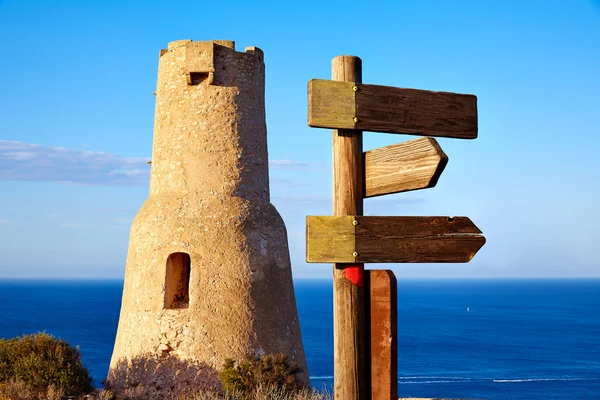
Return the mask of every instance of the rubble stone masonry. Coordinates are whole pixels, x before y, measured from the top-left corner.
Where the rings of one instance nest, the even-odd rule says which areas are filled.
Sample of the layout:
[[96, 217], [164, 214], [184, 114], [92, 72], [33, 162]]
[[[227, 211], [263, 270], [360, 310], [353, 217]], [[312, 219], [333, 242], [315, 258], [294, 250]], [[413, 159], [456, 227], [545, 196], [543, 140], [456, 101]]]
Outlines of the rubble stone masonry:
[[217, 386], [215, 370], [220, 369], [225, 358], [240, 358], [249, 353], [285, 353], [304, 370], [303, 379], [308, 382], [308, 378], [294, 294], [286, 230], [283, 220], [270, 202], [264, 92], [265, 71], [262, 50], [252, 47], [238, 53], [231, 41], [196, 42], [184, 40], [169, 43], [168, 49], [160, 51], [149, 197], [137, 215], [131, 228], [121, 312], [109, 376], [110, 384], [117, 388], [135, 384], [152, 386], [157, 398], [167, 398], [169, 393], [187, 386]]

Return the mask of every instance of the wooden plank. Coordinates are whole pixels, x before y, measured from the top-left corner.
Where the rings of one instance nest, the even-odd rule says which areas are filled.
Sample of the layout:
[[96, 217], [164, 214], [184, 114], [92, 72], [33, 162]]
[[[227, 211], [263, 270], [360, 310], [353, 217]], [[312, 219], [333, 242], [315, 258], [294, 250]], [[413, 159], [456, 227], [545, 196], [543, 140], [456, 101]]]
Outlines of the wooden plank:
[[345, 262], [352, 263], [356, 260], [352, 253], [355, 251], [354, 234], [354, 227], [352, 223], [354, 216], [342, 216], [335, 218], [314, 216], [306, 218], [306, 232], [307, 242], [306, 249], [308, 262], [331, 262], [331, 259], [336, 258], [337, 262]]
[[365, 198], [389, 194], [434, 187], [448, 162], [448, 158], [434, 138], [420, 138], [415, 140], [375, 149], [364, 153], [365, 177]]
[[[343, 264], [346, 260], [337, 261], [333, 268], [334, 338], [334, 395], [336, 400], [365, 400], [367, 396], [367, 363], [365, 355], [365, 338], [366, 326], [364, 316], [364, 288], [360, 279], [353, 281], [349, 280], [347, 272], [351, 270], [356, 272], [354, 278], [361, 278], [364, 273], [364, 265]], [[351, 224], [351, 218], [342, 216], [362, 215], [363, 211], [364, 172], [362, 152], [362, 132], [354, 130], [344, 130], [349, 126], [343, 123], [332, 134], [333, 166], [333, 214], [339, 216]], [[332, 59], [332, 80], [349, 82], [360, 82], [362, 78], [362, 63], [360, 58], [352, 56], [339, 56]], [[341, 82], [341, 86], [345, 87], [349, 84]]]
[[[485, 243], [485, 239], [478, 228], [466, 217], [395, 217], [373, 216], [354, 216], [357, 223], [354, 227], [354, 262], [359, 263], [461, 263], [470, 261], [477, 252]], [[347, 252], [350, 247], [346, 245], [341, 251], [336, 248], [329, 249], [325, 252], [307, 254], [307, 262], [338, 262], [338, 260], [348, 260]], [[320, 240], [332, 240], [326, 231], [312, 234]], [[324, 246], [310, 242], [306, 249], [324, 248]], [[346, 219], [339, 224], [348, 224], [350, 219]], [[340, 217], [318, 217], [335, 219]], [[309, 224], [312, 217], [306, 217]]]
[[335, 82], [335, 85], [331, 85], [325, 80], [311, 80], [308, 84], [308, 122], [309, 126], [314, 126], [335, 127], [335, 129], [355, 129], [355, 124], [354, 119], [356, 106], [355, 103], [355, 95], [353, 89], [356, 83], [350, 82]]
[[[376, 85], [368, 85], [357, 83], [353, 85], [333, 81], [311, 80], [308, 85], [314, 89], [309, 90], [309, 126], [334, 129], [338, 128], [368, 131], [466, 139], [475, 139], [478, 133], [477, 98], [473, 95], [410, 89]], [[350, 119], [355, 123], [349, 129]], [[354, 97], [354, 108], [350, 105]]]
[[466, 139], [473, 139], [477, 137], [477, 101], [476, 96], [459, 94], [371, 85], [360, 85], [356, 98], [356, 113], [359, 120], [356, 125], [357, 129], [381, 132], [413, 134], [428, 136], [446, 137]]
[[376, 400], [382, 399], [387, 400], [397, 400], [398, 357], [397, 350], [397, 282], [394, 273], [389, 270], [367, 270], [365, 283], [368, 300], [365, 304], [367, 318], [370, 322], [370, 337], [368, 341], [371, 364], [370, 386], [371, 390], [371, 399]]
[[358, 255], [355, 262], [376, 263], [460, 263], [470, 261], [486, 241], [479, 230], [468, 217], [380, 217], [376, 216], [364, 217], [356, 216], [358, 223], [355, 232], [355, 245]]

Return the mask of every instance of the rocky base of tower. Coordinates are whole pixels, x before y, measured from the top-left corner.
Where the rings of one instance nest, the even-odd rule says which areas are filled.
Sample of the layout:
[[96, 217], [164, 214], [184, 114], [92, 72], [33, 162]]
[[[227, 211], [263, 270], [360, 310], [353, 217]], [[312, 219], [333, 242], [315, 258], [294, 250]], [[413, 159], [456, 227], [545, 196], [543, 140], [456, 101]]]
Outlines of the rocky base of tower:
[[130, 360], [121, 360], [110, 370], [107, 382], [107, 389], [116, 394], [120, 394], [152, 400], [159, 400], [177, 398], [191, 392], [209, 391], [218, 392], [221, 386], [215, 369], [200, 362], [192, 362], [170, 355], [158, 358], [151, 354], [145, 356], [138, 356]]

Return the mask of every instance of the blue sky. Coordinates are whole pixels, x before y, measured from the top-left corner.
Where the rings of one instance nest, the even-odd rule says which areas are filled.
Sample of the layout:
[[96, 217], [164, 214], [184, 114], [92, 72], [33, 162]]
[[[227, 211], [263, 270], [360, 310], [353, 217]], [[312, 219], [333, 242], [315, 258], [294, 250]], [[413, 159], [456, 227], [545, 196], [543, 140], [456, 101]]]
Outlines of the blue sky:
[[[175, 39], [234, 39], [238, 49], [255, 45], [264, 50], [267, 70], [267, 115], [272, 199], [287, 223], [294, 275], [299, 278], [329, 277], [330, 266], [304, 263], [304, 215], [331, 215], [331, 132], [307, 127], [306, 83], [311, 78], [329, 79], [331, 58], [344, 53], [362, 57], [364, 83], [477, 94], [479, 114], [479, 139], [472, 141], [438, 139], [450, 161], [436, 188], [366, 200], [366, 215], [462, 215], [470, 217], [486, 235], [487, 243], [470, 264], [378, 266], [392, 268], [398, 277], [600, 277], [600, 219], [597, 209], [600, 202], [600, 123], [600, 2], [587, 1], [226, 1], [52, 1], [0, 0], [0, 255], [0, 277], [123, 277], [130, 223], [147, 196], [153, 125], [154, 95], [159, 50]], [[365, 150], [415, 138], [411, 136], [365, 133]]]

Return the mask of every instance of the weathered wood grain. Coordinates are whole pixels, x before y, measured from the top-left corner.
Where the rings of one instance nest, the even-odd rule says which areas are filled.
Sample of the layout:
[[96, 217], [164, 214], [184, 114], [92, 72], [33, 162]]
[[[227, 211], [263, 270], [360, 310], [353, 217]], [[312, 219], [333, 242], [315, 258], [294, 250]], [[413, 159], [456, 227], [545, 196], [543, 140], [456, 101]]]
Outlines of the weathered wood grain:
[[352, 82], [338, 82], [334, 85], [328, 85], [326, 80], [310, 80], [308, 83], [308, 122], [309, 126], [317, 126], [334, 127], [337, 129], [355, 129], [355, 124], [354, 119], [356, 106], [355, 102], [353, 88], [356, 84]]
[[395, 400], [398, 398], [397, 393], [398, 358], [397, 353], [397, 282], [394, 273], [389, 270], [366, 270], [365, 275], [366, 279], [365, 283], [367, 300], [365, 304], [367, 318], [370, 323], [370, 337], [368, 341], [371, 364], [370, 381], [371, 399]]
[[[345, 262], [352, 263], [356, 260], [353, 254], [354, 250], [354, 227], [352, 223], [354, 216], [341, 216], [336, 218], [313, 216], [306, 217], [306, 235], [307, 239], [306, 246], [307, 262], [328, 262], [322, 260], [330, 260], [335, 257], [339, 262]], [[339, 257], [339, 255], [346, 255], [346, 257]]]
[[365, 176], [365, 198], [388, 194], [434, 187], [448, 162], [448, 158], [434, 138], [420, 138], [414, 140], [375, 149], [364, 153]]
[[[396, 217], [372, 216], [355, 216], [354, 235], [346, 235], [346, 241], [354, 242], [354, 263], [461, 263], [470, 261], [477, 252], [485, 243], [485, 238], [468, 217]], [[339, 246], [339, 251], [335, 248], [307, 254], [307, 262], [348, 262], [348, 250], [352, 247], [346, 242], [343, 247]], [[331, 240], [327, 236], [327, 232], [320, 232], [319, 234], [313, 233], [313, 237], [317, 237], [320, 241]], [[307, 245], [308, 249], [324, 249], [326, 245], [312, 243]], [[349, 224], [350, 219], [342, 220], [339, 224]], [[315, 217], [307, 217], [307, 223], [311, 224], [310, 219]], [[317, 217], [334, 219], [339, 217]]]
[[358, 224], [355, 231], [355, 239], [357, 256], [355, 262], [376, 263], [440, 263], [453, 262], [458, 263], [470, 261], [485, 242], [480, 230], [467, 217], [377, 217], [357, 217]]
[[[368, 369], [365, 354], [365, 336], [366, 326], [364, 316], [364, 287], [353, 284], [346, 278], [344, 270], [349, 264], [335, 264], [333, 270], [334, 334], [334, 395], [336, 400], [363, 400], [367, 398], [367, 373]], [[333, 214], [349, 220], [345, 215], [363, 215], [363, 198], [364, 172], [362, 152], [362, 131], [346, 130], [348, 124], [341, 124], [332, 133], [333, 167]], [[362, 79], [362, 63], [360, 58], [352, 56], [339, 56], [332, 59], [332, 80], [359, 83]], [[364, 272], [364, 266], [358, 266], [360, 272]], [[341, 83], [342, 87], [349, 84]]]
[[308, 122], [311, 127], [350, 129], [368, 131], [466, 139], [474, 139], [478, 135], [477, 99], [474, 95], [440, 92], [375, 85], [341, 83], [333, 81], [311, 80], [309, 84], [309, 111]]
[[439, 92], [371, 85], [360, 85], [356, 98], [356, 114], [359, 120], [356, 125], [356, 129], [382, 132], [412, 134], [427, 136], [448, 137], [466, 139], [473, 139], [477, 137], [477, 101], [476, 96], [443, 92]]

